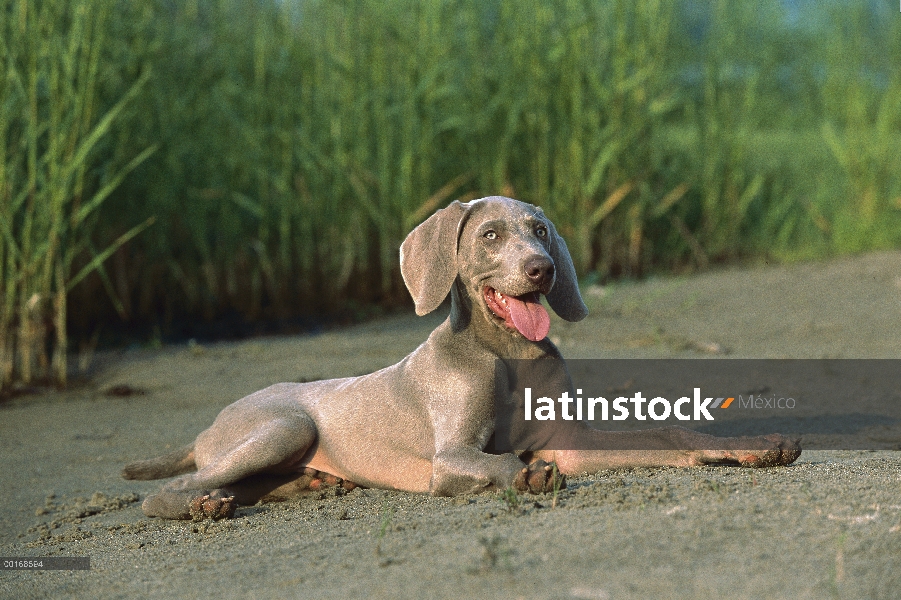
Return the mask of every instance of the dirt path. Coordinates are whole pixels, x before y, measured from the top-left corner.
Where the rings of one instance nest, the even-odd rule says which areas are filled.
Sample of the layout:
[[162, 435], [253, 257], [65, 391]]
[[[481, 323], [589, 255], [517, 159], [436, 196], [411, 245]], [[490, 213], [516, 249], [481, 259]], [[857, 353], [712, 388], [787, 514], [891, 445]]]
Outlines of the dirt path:
[[[119, 480], [120, 466], [190, 441], [226, 404], [269, 383], [360, 374], [393, 363], [421, 342], [442, 317], [408, 316], [316, 336], [122, 353], [98, 357], [92, 384], [68, 392], [19, 397], [0, 406], [0, 556], [91, 556], [92, 570], [47, 572], [0, 571], [0, 596], [5, 598], [60, 597], [301, 597], [572, 598], [599, 599], [667, 597], [718, 598], [896, 598], [901, 586], [901, 455], [897, 452], [807, 451], [793, 467], [755, 471], [731, 468], [651, 469], [605, 472], [573, 479], [552, 508], [552, 497], [521, 498], [516, 508], [491, 495], [450, 499], [364, 489], [342, 496], [329, 492], [288, 503], [242, 508], [233, 521], [210, 523], [167, 522], [143, 518], [137, 501], [160, 484]], [[802, 265], [741, 269], [585, 290], [592, 316], [577, 325], [554, 320], [550, 333], [567, 357], [698, 357], [725, 352], [742, 357], [901, 358], [901, 252], [891, 252]], [[114, 388], [132, 395], [108, 396]]]

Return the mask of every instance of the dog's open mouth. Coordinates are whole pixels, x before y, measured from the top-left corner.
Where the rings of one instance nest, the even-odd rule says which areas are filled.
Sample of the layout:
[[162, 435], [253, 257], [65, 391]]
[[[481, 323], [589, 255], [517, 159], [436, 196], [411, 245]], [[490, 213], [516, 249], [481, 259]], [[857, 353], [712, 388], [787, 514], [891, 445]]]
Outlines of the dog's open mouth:
[[484, 287], [484, 295], [488, 308], [509, 327], [514, 329], [531, 341], [539, 341], [545, 338], [549, 332], [550, 324], [549, 315], [540, 302], [540, 295], [537, 291], [518, 296], [512, 296], [506, 295], [490, 287]]

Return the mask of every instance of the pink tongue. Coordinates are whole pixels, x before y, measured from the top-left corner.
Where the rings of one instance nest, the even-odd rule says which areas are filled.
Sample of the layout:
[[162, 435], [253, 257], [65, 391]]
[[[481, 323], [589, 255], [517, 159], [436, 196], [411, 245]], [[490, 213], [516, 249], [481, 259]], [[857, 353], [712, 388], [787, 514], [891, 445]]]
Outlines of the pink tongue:
[[550, 324], [549, 314], [541, 304], [537, 294], [529, 294], [518, 298], [511, 296], [506, 296], [508, 306], [513, 324], [520, 333], [531, 341], [539, 341], [545, 338], [549, 332]]

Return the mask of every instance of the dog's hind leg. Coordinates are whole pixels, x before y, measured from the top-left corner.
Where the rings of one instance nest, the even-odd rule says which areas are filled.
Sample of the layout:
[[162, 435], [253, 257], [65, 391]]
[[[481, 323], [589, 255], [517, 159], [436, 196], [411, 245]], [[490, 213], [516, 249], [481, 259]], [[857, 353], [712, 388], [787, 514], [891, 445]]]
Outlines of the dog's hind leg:
[[159, 493], [148, 497], [141, 506], [146, 515], [174, 519], [209, 516], [214, 518], [229, 517], [234, 513], [235, 499], [229, 489], [235, 484], [251, 476], [263, 473], [278, 475], [300, 474], [300, 463], [307, 450], [315, 442], [317, 432], [314, 421], [299, 407], [261, 403], [251, 407], [236, 404], [224, 410], [210, 428], [199, 435], [195, 445], [195, 458], [198, 468], [196, 472], [184, 475], [166, 484]]

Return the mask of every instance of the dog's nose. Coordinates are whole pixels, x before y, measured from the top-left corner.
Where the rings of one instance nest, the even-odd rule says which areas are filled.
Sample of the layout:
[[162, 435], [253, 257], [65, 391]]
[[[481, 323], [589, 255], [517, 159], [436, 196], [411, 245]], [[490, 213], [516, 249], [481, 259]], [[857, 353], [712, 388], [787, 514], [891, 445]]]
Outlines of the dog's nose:
[[550, 284], [554, 276], [554, 264], [550, 259], [542, 257], [535, 257], [530, 259], [525, 263], [524, 268], [525, 272], [529, 279], [541, 288], [544, 288]]

